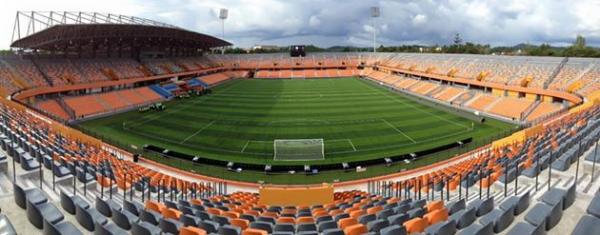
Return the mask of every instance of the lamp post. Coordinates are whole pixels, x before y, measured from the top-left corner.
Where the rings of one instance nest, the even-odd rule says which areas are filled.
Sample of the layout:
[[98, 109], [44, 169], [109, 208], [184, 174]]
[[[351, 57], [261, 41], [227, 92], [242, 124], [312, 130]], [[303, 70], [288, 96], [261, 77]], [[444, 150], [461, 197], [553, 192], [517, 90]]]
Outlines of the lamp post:
[[[228, 17], [228, 9], [222, 8], [219, 12], [219, 19], [221, 20], [222, 26], [222, 40], [225, 40], [225, 21]], [[225, 50], [225, 45], [222, 49], [222, 54], [224, 54]]]
[[371, 7], [371, 13], [373, 32], [373, 51], [375, 54], [377, 49], [376, 38], [377, 29], [376, 26], [376, 18], [379, 18], [381, 14], [380, 13], [380, 8], [378, 7]]

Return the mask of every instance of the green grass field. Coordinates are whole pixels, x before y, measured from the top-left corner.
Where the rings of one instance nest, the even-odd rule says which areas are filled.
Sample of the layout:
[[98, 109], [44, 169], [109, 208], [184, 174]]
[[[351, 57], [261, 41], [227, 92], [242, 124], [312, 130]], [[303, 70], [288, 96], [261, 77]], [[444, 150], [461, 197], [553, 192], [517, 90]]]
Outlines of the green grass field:
[[[337, 79], [285, 80], [235, 80], [216, 87], [211, 95], [167, 102], [167, 111], [141, 113], [133, 111], [81, 123], [82, 128], [112, 142], [119, 142], [123, 146], [151, 144], [186, 153], [211, 158], [239, 162], [265, 164], [312, 164], [335, 163], [399, 155], [432, 148], [472, 137], [477, 145], [482, 145], [511, 130], [511, 125], [493, 120], [480, 124], [470, 119], [419, 103], [368, 81], [356, 78]], [[324, 139], [325, 159], [299, 162], [277, 161], [273, 159], [273, 143], [274, 139]], [[229, 174], [245, 175], [241, 173], [225, 173], [203, 172], [226, 178], [238, 178]], [[241, 178], [247, 181], [261, 180], [260, 176]], [[328, 180], [344, 178], [339, 176], [331, 176]], [[192, 170], [192, 166], [181, 167]], [[440, 160], [451, 156], [435, 158]], [[405, 165], [402, 169], [412, 168]]]

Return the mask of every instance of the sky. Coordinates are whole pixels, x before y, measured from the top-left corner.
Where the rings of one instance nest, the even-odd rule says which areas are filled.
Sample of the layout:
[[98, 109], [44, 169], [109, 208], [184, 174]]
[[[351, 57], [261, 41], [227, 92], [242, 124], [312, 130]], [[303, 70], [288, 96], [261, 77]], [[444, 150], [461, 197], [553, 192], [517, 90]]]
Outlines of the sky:
[[[520, 43], [549, 43], [556, 46], [570, 45], [578, 34], [585, 36], [589, 45], [600, 46], [600, 0], [480, 0], [384, 0], [380, 1], [362, 0], [90, 0], [4, 0], [0, 9], [0, 49], [8, 49], [11, 41], [16, 11], [89, 11], [137, 16], [163, 22], [198, 32], [222, 37], [221, 22], [218, 18], [219, 8], [229, 8], [229, 17], [225, 22], [225, 39], [240, 47], [250, 47], [254, 45], [272, 45], [311, 44], [323, 47], [338, 45], [347, 46], [372, 46], [373, 30], [377, 32], [377, 44], [388, 45], [415, 44], [427, 45], [450, 44], [457, 32], [465, 41], [502, 46], [508, 46]], [[374, 19], [370, 18], [370, 9], [373, 5], [381, 8], [381, 17]]]

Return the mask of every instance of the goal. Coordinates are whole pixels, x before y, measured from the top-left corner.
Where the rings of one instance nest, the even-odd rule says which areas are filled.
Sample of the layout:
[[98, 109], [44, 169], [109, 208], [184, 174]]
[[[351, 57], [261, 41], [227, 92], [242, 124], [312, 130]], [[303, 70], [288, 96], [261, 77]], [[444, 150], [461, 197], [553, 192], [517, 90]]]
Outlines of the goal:
[[324, 143], [323, 139], [278, 139], [274, 141], [274, 160], [281, 161], [297, 161], [320, 160], [324, 160]]

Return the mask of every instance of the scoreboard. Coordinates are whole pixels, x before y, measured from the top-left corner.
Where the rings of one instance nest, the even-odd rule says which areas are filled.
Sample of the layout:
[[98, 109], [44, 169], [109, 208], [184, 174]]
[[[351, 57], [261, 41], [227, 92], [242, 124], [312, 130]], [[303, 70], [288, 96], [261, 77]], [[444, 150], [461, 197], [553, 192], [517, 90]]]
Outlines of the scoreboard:
[[305, 57], [306, 55], [305, 50], [305, 46], [303, 45], [293, 45], [291, 46], [290, 47], [290, 56], [293, 57]]

